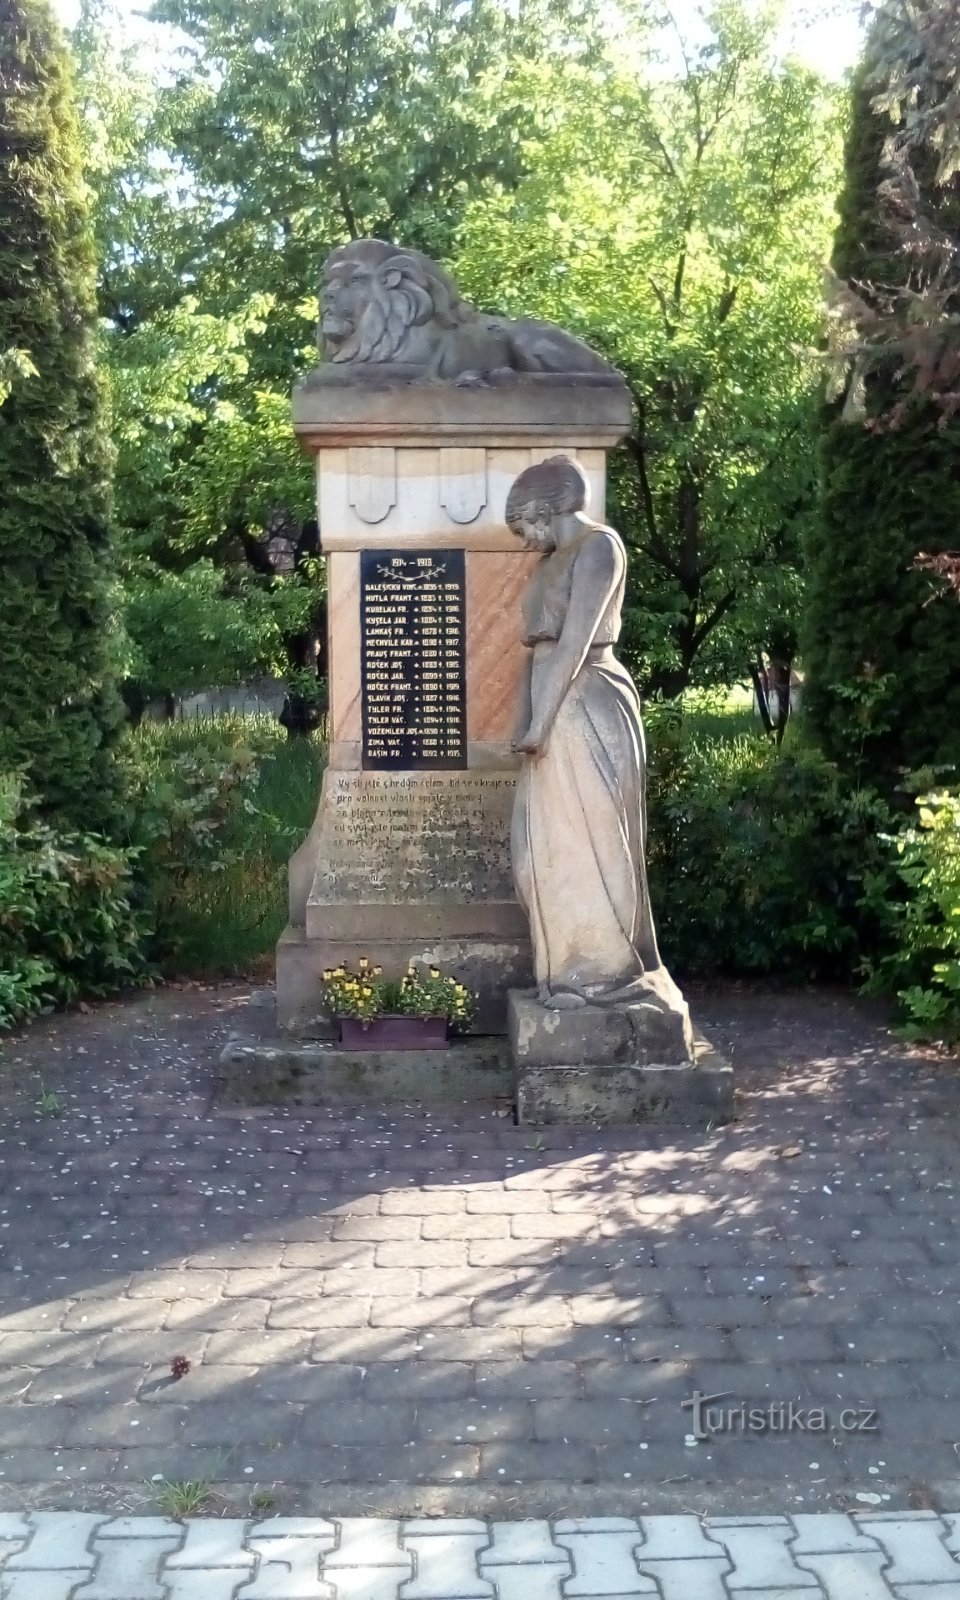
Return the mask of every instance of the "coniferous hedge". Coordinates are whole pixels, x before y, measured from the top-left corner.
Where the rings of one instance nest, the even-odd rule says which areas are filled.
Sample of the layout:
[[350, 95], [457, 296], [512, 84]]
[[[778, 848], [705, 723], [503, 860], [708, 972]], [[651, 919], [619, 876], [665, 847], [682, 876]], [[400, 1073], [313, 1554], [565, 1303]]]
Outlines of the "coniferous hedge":
[[0, 412], [0, 766], [25, 772], [28, 785], [52, 820], [74, 829], [110, 831], [119, 794], [114, 749], [123, 716], [114, 676], [109, 547], [109, 452], [94, 362], [95, 270], [82, 173], [80, 137], [66, 47], [46, 0], [0, 0], [0, 352], [24, 351], [36, 371], [16, 377]]
[[[960, 616], [955, 600], [933, 598], [931, 579], [913, 566], [917, 554], [956, 548], [960, 537], [960, 421], [938, 430], [939, 411], [922, 400], [912, 404], [905, 422], [894, 430], [872, 429], [861, 420], [843, 420], [840, 400], [823, 408], [820, 516], [807, 541], [808, 603], [804, 644], [806, 716], [824, 752], [853, 776], [871, 779], [892, 790], [902, 771], [938, 764], [960, 768]], [[863, 68], [853, 86], [844, 193], [840, 199], [833, 265], [838, 276], [855, 285], [904, 283], [910, 262], [896, 251], [878, 210], [882, 147], [891, 125], [871, 108], [871, 91]], [[864, 396], [868, 417], [888, 413], [902, 392], [894, 358], [868, 378]], [[943, 221], [955, 227], [960, 219], [960, 200], [948, 190], [931, 197]]]

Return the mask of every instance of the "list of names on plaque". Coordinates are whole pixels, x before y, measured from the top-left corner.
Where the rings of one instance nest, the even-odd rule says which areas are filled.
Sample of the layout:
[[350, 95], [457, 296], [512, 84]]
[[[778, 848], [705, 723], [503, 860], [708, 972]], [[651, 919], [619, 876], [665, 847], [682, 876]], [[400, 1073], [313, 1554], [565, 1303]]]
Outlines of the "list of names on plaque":
[[465, 647], [465, 556], [463, 550], [432, 550], [418, 553], [366, 550], [360, 552], [362, 760], [363, 768], [461, 768], [467, 765]]

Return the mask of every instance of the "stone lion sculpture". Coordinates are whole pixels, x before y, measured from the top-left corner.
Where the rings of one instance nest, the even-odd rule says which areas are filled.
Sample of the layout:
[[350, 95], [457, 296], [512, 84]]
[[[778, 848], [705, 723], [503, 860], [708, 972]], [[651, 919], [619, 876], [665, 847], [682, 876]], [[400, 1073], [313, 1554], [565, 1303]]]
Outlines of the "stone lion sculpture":
[[[617, 371], [579, 339], [551, 323], [530, 319], [511, 319], [482, 314], [462, 298], [451, 276], [424, 254], [377, 239], [364, 239], [336, 248], [325, 261], [320, 297], [319, 348], [343, 378], [356, 375], [355, 368], [393, 366], [410, 375], [470, 383], [522, 373], [578, 374], [620, 382]], [[320, 370], [332, 379], [330, 366]]]

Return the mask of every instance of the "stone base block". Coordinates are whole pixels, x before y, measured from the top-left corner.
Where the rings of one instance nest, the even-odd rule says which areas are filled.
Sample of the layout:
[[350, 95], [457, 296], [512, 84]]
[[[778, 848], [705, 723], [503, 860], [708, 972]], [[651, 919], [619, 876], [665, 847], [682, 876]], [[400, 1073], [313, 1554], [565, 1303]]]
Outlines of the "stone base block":
[[333, 936], [326, 938], [309, 937], [305, 929], [288, 925], [278, 942], [276, 967], [277, 1019], [280, 1028], [303, 1037], [327, 1037], [332, 1031], [330, 1020], [321, 1010], [320, 999], [323, 969], [344, 961], [355, 967], [361, 956], [367, 956], [373, 965], [382, 965], [387, 976], [400, 977], [410, 961], [438, 965], [444, 972], [453, 972], [477, 995], [473, 1028], [480, 1034], [503, 1034], [506, 1030], [506, 992], [508, 985], [529, 982], [531, 961], [528, 940], [491, 937], [418, 937], [412, 929], [405, 934], [375, 935], [360, 942]]
[[533, 992], [511, 990], [508, 1001], [508, 1039], [514, 1064], [517, 1121], [530, 1124], [675, 1122], [689, 1125], [729, 1120], [733, 1113], [733, 1075], [731, 1065], [702, 1037], [691, 1030], [685, 1007], [675, 1012], [660, 1012], [648, 1006], [603, 1007], [590, 1005], [571, 1010], [555, 1010], [542, 1006]]
[[501, 1038], [479, 1037], [453, 1041], [444, 1051], [348, 1051], [329, 1041], [300, 1042], [236, 1037], [228, 1041], [219, 1059], [216, 1098], [219, 1104], [248, 1105], [288, 1104], [314, 1106], [341, 1103], [366, 1103], [486, 1101], [512, 1096], [512, 1075], [505, 1041]]

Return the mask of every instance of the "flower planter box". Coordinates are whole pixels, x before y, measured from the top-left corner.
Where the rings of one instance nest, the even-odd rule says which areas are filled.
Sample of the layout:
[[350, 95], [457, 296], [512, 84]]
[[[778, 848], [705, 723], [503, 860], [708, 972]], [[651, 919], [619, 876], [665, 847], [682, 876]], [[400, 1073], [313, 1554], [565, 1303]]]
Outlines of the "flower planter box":
[[345, 1048], [358, 1051], [389, 1050], [437, 1050], [446, 1048], [448, 1041], [448, 1023], [446, 1018], [405, 1015], [383, 1015], [366, 1020], [349, 1017], [338, 1018], [340, 1044]]

